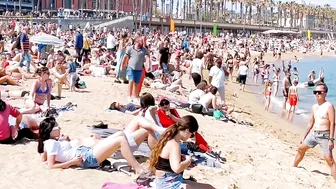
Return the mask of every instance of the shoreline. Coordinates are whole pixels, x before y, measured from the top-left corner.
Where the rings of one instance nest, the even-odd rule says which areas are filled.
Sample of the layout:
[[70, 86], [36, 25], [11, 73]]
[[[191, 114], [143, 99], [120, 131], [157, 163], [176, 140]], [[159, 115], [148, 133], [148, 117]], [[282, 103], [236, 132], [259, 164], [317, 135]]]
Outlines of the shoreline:
[[[309, 119], [299, 119], [304, 117], [301, 115], [295, 115], [293, 122], [289, 122], [286, 118], [281, 117], [282, 105], [278, 106], [273, 103], [271, 105], [272, 111], [268, 112], [264, 110], [264, 105], [262, 102], [262, 97], [258, 90], [258, 88], [263, 86], [261, 85], [255, 85], [252, 80], [252, 83], [247, 83], [245, 88], [245, 92], [239, 91], [239, 83], [233, 82], [232, 83], [228, 81], [226, 87], [226, 96], [231, 100], [227, 100], [231, 103], [233, 102], [234, 106], [240, 109], [246, 109], [245, 111], [250, 112], [244, 116], [244, 117], [250, 120], [255, 120], [258, 129], [271, 129], [269, 132], [282, 141], [291, 145], [297, 145], [302, 138], [302, 136], [306, 131]], [[281, 60], [273, 58], [272, 54], [270, 53], [265, 54], [264, 58], [265, 64], [272, 64], [272, 62], [281, 63], [282, 60], [286, 61], [290, 60], [294, 60], [294, 55], [296, 55], [300, 61], [309, 58], [319, 59], [320, 58], [336, 58], [335, 52], [324, 52], [324, 55], [321, 57], [319, 52], [311, 52], [306, 54], [300, 53], [289, 53], [283, 54]], [[309, 150], [306, 155], [312, 155], [322, 160], [321, 152], [319, 147]], [[281, 88], [276, 98], [280, 98]], [[238, 98], [234, 97], [234, 93], [238, 95]], [[251, 82], [252, 78], [247, 77]], [[257, 56], [252, 55], [252, 59]], [[269, 119], [263, 119], [264, 116]], [[292, 150], [296, 152], [296, 148]], [[336, 154], [335, 149], [333, 154]], [[306, 111], [310, 114], [309, 110]], [[294, 162], [294, 155], [293, 160]]]

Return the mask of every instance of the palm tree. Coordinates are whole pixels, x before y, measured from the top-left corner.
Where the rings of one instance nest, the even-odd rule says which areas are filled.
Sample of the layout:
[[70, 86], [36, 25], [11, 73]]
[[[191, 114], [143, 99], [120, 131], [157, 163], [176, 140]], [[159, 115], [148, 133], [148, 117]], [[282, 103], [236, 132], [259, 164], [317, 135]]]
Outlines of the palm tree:
[[21, 8], [22, 0], [19, 0], [19, 11], [21, 14]]

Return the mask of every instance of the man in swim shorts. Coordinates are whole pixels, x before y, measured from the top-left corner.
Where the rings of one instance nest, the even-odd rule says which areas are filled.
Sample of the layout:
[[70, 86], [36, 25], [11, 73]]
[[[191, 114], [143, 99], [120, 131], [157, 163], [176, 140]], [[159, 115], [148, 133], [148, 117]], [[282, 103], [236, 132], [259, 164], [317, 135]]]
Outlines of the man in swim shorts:
[[295, 114], [295, 110], [299, 97], [298, 98], [298, 93], [297, 89], [298, 81], [296, 80], [294, 80], [293, 84], [289, 89], [289, 93], [288, 91], [289, 97], [289, 101], [290, 107], [289, 109], [288, 120], [290, 120], [292, 114], [292, 118], [293, 118]]
[[335, 114], [335, 110], [334, 105], [327, 101], [326, 100], [326, 96], [328, 92], [328, 87], [324, 84], [318, 84], [313, 92], [317, 101], [317, 104], [313, 105], [312, 110], [311, 119], [309, 123], [308, 128], [298, 148], [298, 151], [294, 163], [294, 167], [298, 167], [299, 164], [302, 160], [305, 154], [308, 149], [313, 148], [318, 144], [322, 149], [323, 156], [329, 166], [331, 170], [331, 174], [336, 181], [336, 165], [332, 155], [332, 151], [334, 148]]
[[127, 67], [127, 73], [129, 81], [129, 101], [133, 101], [133, 99], [138, 100], [139, 96], [139, 93], [138, 93], [140, 85], [140, 81], [142, 76], [142, 72], [144, 65], [145, 60], [149, 61], [148, 51], [143, 46], [143, 38], [138, 36], [135, 40], [135, 45], [131, 46], [126, 49], [126, 53], [123, 60], [123, 70]]

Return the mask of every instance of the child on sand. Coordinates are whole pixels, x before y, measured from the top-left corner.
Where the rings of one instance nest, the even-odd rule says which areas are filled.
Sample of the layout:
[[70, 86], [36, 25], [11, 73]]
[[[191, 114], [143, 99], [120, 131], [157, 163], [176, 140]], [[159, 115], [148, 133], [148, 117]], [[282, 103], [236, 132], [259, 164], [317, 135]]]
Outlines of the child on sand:
[[295, 111], [295, 110], [299, 97], [298, 98], [298, 93], [297, 89], [298, 81], [296, 80], [294, 80], [293, 84], [289, 89], [289, 93], [288, 91], [289, 97], [289, 102], [290, 106], [289, 110], [288, 119], [289, 120], [291, 113], [294, 117]]
[[263, 91], [263, 92], [265, 99], [265, 110], [268, 111], [269, 111], [270, 101], [271, 101], [272, 87], [272, 82], [270, 82], [269, 80], [265, 82], [265, 87]]
[[68, 71], [67, 69], [70, 85], [70, 90], [71, 92], [75, 92], [76, 87], [75, 86], [77, 78], [77, 72], [76, 74], [77, 67], [76, 63], [71, 56], [70, 58], [69, 56], [68, 60], [69, 64], [68, 62]]

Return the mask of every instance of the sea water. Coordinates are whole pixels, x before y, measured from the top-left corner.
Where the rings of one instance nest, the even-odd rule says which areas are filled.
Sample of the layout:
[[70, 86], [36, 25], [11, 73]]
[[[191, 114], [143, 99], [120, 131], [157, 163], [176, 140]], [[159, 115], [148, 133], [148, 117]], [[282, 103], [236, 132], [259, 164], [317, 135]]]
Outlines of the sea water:
[[[309, 120], [312, 106], [316, 103], [315, 97], [313, 94], [314, 87], [309, 87], [307, 88], [303, 87], [303, 83], [308, 81], [308, 76], [311, 70], [314, 70], [316, 74], [316, 79], [319, 75], [320, 68], [323, 68], [324, 70], [325, 83], [327, 84], [328, 88], [327, 100], [336, 105], [336, 58], [316, 57], [310, 57], [297, 61], [291, 61], [292, 65], [292, 71], [295, 66], [299, 73], [299, 82], [298, 87], [299, 99], [298, 104], [296, 108], [296, 114], [294, 118], [294, 123], [301, 125], [306, 128], [307, 124], [306, 124]], [[279, 90], [278, 94], [274, 98], [273, 93], [271, 99], [272, 112], [280, 113], [282, 109], [284, 98], [282, 94], [283, 86], [282, 82], [284, 75], [282, 72]], [[261, 93], [264, 87], [261, 83], [261, 79], [260, 78], [257, 85], [252, 85], [252, 76], [251, 76], [248, 83], [253, 86], [251, 88], [257, 95], [262, 96]], [[277, 63], [275, 67], [282, 67], [281, 63]], [[289, 61], [285, 61], [286, 68]], [[273, 73], [271, 73], [270, 77], [273, 78]], [[294, 78], [292, 73], [292, 82]], [[290, 106], [287, 102], [287, 108]]]

